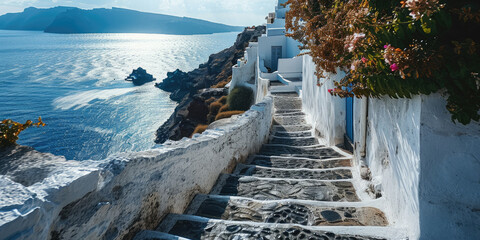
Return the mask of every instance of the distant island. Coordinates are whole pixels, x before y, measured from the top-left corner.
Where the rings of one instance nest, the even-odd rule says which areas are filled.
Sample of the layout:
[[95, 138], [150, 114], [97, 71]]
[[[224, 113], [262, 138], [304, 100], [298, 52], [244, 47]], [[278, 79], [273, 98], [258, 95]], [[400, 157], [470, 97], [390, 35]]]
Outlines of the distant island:
[[181, 35], [206, 34], [210, 34], [214, 33], [242, 31], [244, 27], [232, 26], [192, 18], [142, 12], [120, 8], [83, 10], [78, 8], [70, 7], [57, 7], [46, 9], [42, 9], [31, 7], [20, 13], [10, 13], [0, 16], [0, 29], [5, 30], [24, 30], [43, 31], [49, 33], [61, 33], [65, 34], [84, 33], [151, 33]]

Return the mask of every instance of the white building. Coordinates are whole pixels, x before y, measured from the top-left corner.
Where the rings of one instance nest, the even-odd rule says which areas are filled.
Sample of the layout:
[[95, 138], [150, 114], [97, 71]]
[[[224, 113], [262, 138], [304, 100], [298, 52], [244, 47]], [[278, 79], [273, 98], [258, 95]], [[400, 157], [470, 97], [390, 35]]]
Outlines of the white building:
[[[315, 65], [309, 55], [299, 56], [298, 42], [285, 36], [285, 13], [289, 10], [281, 5], [286, 1], [279, 0], [275, 8], [275, 12], [268, 15], [266, 33], [254, 44], [249, 47], [247, 63], [239, 63], [234, 68], [233, 83], [247, 85], [256, 90], [256, 101], [260, 102], [270, 92], [280, 92], [297, 91], [302, 98], [304, 110], [315, 129], [317, 135], [324, 139], [326, 146], [343, 145], [355, 153], [356, 167], [368, 166], [371, 171], [371, 180], [368, 186], [373, 195], [379, 196], [392, 227], [403, 228], [407, 231], [411, 239], [469, 239], [480, 238], [480, 228], [478, 222], [480, 216], [480, 125], [477, 121], [466, 126], [453, 123], [445, 106], [446, 102], [440, 93], [427, 96], [423, 95], [408, 99], [392, 99], [388, 97], [369, 99], [345, 99], [331, 96], [327, 90], [334, 87], [334, 83], [343, 77], [345, 73], [332, 74], [320, 80], [321, 86], [317, 86], [317, 78], [315, 74]], [[240, 74], [235, 68], [249, 68]], [[252, 78], [255, 78], [255, 86], [252, 86]]]
[[[282, 6], [287, 0], [278, 0], [275, 10], [267, 16], [266, 33], [259, 37], [257, 43], [251, 43], [245, 52], [245, 57], [236, 64], [233, 68], [233, 74], [230, 89], [237, 85], [243, 85], [251, 87], [258, 94], [263, 95], [263, 91], [257, 92], [257, 87], [252, 85], [252, 76], [258, 84], [258, 82], [266, 81], [278, 87], [272, 87], [278, 91], [291, 91], [301, 87], [303, 57], [296, 57], [300, 52], [299, 47], [300, 43], [293, 39], [285, 36], [286, 32], [285, 25], [285, 15], [289, 8]], [[262, 100], [262, 97], [257, 98]]]

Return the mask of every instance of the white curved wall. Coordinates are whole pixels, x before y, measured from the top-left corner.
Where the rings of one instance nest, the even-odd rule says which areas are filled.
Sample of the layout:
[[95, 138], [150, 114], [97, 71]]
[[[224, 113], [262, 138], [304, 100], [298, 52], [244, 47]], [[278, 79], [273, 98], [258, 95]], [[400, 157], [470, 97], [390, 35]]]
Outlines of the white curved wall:
[[[126, 236], [130, 236], [140, 229], [153, 229], [168, 212], [182, 213], [196, 193], [209, 193], [220, 173], [231, 171], [236, 163], [244, 160], [248, 155], [257, 151], [268, 137], [272, 119], [272, 98], [266, 97], [263, 102], [257, 104], [244, 114], [233, 119], [230, 124], [220, 126], [201, 135], [195, 135], [193, 139], [184, 139], [178, 142], [172, 142], [157, 149], [138, 153], [120, 154], [100, 162], [75, 162], [81, 167], [69, 168], [60, 168], [51, 176], [38, 185], [25, 188], [16, 184], [7, 189], [3, 187], [13, 183], [7, 179], [1, 179], [2, 192], [1, 207], [2, 221], [7, 212], [11, 214], [9, 220], [0, 222], [0, 239], [46, 239], [50, 236], [58, 236], [67, 239], [121, 239]], [[9, 193], [8, 202], [4, 199], [5, 193]], [[13, 215], [20, 212], [24, 214]]]

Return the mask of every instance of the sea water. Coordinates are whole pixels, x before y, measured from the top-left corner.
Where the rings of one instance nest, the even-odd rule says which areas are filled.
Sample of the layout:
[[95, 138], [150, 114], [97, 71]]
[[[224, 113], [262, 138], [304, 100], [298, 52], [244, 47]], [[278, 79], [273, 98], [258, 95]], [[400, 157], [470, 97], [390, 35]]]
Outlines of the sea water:
[[169, 99], [169, 94], [155, 87], [153, 82], [140, 86], [135, 86], [130, 82], [124, 81], [134, 68], [143, 67], [159, 81], [165, 78], [167, 72], [178, 68], [184, 71], [192, 70], [208, 60], [209, 55], [231, 46], [234, 42], [238, 33], [228, 33], [184, 36], [153, 34], [82, 34], [64, 35], [30, 31], [0, 31], [0, 120], [11, 119], [20, 122], [37, 119], [40, 115], [47, 125], [42, 128], [30, 128], [20, 134], [19, 144], [33, 147], [37, 150], [65, 156], [69, 160], [102, 159], [113, 153], [147, 150], [154, 147], [155, 131], [168, 119], [177, 104]]

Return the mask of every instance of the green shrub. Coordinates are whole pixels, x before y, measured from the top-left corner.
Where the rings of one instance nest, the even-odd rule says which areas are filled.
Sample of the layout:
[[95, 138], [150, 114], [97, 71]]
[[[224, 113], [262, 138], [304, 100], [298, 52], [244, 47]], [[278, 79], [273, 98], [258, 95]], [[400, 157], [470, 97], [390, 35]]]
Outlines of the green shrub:
[[0, 146], [3, 146], [14, 145], [18, 139], [18, 135], [23, 131], [31, 126], [42, 127], [46, 125], [44, 124], [40, 116], [37, 123], [33, 123], [30, 119], [24, 124], [23, 124], [7, 119], [0, 122]]
[[239, 115], [244, 113], [246, 111], [228, 111], [226, 112], [222, 112], [217, 115], [215, 119], [215, 121], [222, 119], [229, 118], [234, 115]]
[[194, 131], [192, 135], [193, 137], [193, 135], [198, 133], [200, 134], [204, 132], [208, 127], [208, 125], [205, 125], [201, 124], [197, 126]]
[[242, 86], [238, 86], [233, 89], [228, 96], [227, 101], [230, 110], [235, 111], [245, 111], [249, 109], [253, 102], [253, 90], [247, 87]]

